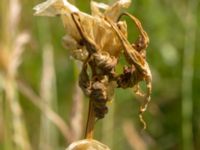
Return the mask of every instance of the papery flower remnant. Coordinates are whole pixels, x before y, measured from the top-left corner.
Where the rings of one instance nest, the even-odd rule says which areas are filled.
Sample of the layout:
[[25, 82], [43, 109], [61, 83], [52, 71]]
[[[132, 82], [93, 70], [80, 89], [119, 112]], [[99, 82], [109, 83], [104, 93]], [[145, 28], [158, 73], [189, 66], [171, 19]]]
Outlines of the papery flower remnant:
[[[122, 9], [130, 7], [131, 0], [119, 0], [109, 7], [107, 4], [91, 1], [91, 14], [84, 13], [66, 0], [49, 0], [38, 5], [34, 9], [36, 10], [35, 15], [44, 16], [60, 16], [67, 34], [63, 38], [63, 42], [66, 48], [70, 50], [72, 55], [74, 58], [83, 62], [83, 64], [79, 79], [79, 85], [86, 96], [90, 97], [90, 104], [89, 119], [87, 126], [86, 135], [90, 132], [95, 119], [101, 119], [108, 111], [106, 104], [112, 98], [115, 88], [134, 88], [134, 92], [144, 98], [144, 102], [141, 106], [140, 111], [140, 119], [146, 129], [146, 125], [141, 114], [145, 111], [150, 100], [152, 79], [151, 74], [146, 58], [146, 51], [149, 41], [148, 36], [139, 20], [135, 17], [128, 13], [124, 13]], [[134, 23], [139, 32], [138, 38], [135, 43], [130, 43], [127, 39], [127, 26], [126, 21], [120, 19], [125, 15], [128, 16]], [[121, 74], [117, 74], [115, 71], [120, 55], [124, 55], [128, 65], [124, 65], [124, 70]], [[147, 90], [146, 94], [140, 93], [139, 82], [145, 81], [147, 86]]]
[[[51, 17], [60, 15], [61, 18], [67, 33], [65, 37], [64, 38], [63, 37], [66, 48], [70, 49], [73, 53], [77, 51], [78, 49], [78, 52], [85, 51], [85, 45], [82, 44], [82, 38], [72, 18], [72, 14], [78, 14], [79, 18], [80, 18], [82, 27], [85, 31], [86, 35], [87, 36], [93, 40], [98, 46], [101, 51], [106, 51], [110, 53], [112, 55], [118, 56], [120, 51], [121, 51], [122, 47], [118, 38], [112, 30], [110, 25], [105, 21], [104, 17], [108, 17], [110, 19], [114, 21], [116, 21], [120, 14], [121, 10], [123, 7], [127, 7], [131, 4], [129, 0], [124, 1], [120, 1], [116, 3], [112, 6], [110, 7], [107, 5], [101, 3], [97, 3], [92, 1], [91, 4], [92, 15], [90, 15], [80, 11], [80, 10], [65, 0], [49, 0], [45, 2], [38, 5], [34, 8], [36, 10], [35, 15], [42, 16], [49, 16]], [[125, 31], [126, 29], [126, 23], [121, 21], [120, 22], [120, 23], [123, 27]], [[104, 9], [104, 13], [102, 13], [100, 9]], [[85, 56], [83, 59], [82, 57], [79, 59], [84, 60]], [[85, 55], [88, 52], [84, 52]]]
[[83, 140], [81, 140], [73, 143], [65, 150], [110, 150], [107, 146], [95, 140], [87, 139]]

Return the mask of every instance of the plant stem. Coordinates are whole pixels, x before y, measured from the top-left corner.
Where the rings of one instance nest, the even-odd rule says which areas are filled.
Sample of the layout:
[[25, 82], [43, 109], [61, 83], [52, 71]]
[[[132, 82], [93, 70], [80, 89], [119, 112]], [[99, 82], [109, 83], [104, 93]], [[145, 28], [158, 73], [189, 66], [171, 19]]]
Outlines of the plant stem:
[[85, 138], [88, 139], [92, 139], [93, 137], [94, 128], [95, 120], [95, 114], [93, 104], [93, 99], [90, 99], [89, 104], [89, 108], [87, 122], [86, 127]]
[[193, 86], [194, 66], [195, 47], [196, 35], [196, 29], [197, 23], [196, 19], [197, 9], [197, 2], [198, 1], [194, 0], [189, 2], [188, 7], [186, 12], [187, 12], [185, 19], [186, 23], [185, 24], [185, 42], [183, 54], [183, 60], [182, 81], [182, 134], [183, 150], [192, 150], [194, 149], [193, 136], [194, 138], [193, 131], [192, 119], [193, 115]]
[[40, 109], [43, 114], [45, 114], [48, 119], [51, 120], [60, 131], [65, 138], [66, 140], [66, 142], [68, 142], [70, 138], [70, 132], [69, 128], [63, 119], [42, 101], [41, 97], [37, 96], [34, 92], [29, 86], [24, 83], [20, 81], [18, 81], [18, 83], [19, 91], [31, 101], [36, 107]]

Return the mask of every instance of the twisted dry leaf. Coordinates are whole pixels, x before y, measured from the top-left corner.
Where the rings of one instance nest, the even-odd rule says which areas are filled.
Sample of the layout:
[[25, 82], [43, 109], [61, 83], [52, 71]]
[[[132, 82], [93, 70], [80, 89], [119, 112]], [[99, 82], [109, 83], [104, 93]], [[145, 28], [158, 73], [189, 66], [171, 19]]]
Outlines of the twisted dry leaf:
[[[150, 69], [148, 64], [146, 60], [145, 61], [145, 56], [142, 55], [146, 49], [148, 45], [149, 41], [148, 35], [147, 34], [144, 30], [139, 20], [135, 17], [127, 13], [126, 13], [135, 23], [141, 34], [140, 36], [140, 40], [135, 43], [134, 43], [131, 45], [123, 33], [121, 32], [119, 27], [110, 20], [107, 17], [107, 20], [112, 27], [112, 28], [117, 34], [124, 48], [124, 54], [127, 61], [130, 65], [134, 65], [134, 69], [132, 73], [132, 77], [134, 77], [133, 83], [135, 88], [135, 93], [145, 98], [145, 102], [144, 103], [140, 108], [140, 115], [139, 113], [140, 120], [143, 124], [144, 126], [144, 130], [146, 127], [146, 123], [144, 120], [142, 115], [146, 110], [150, 101], [151, 97], [150, 97], [152, 89], [152, 77]], [[141, 81], [145, 81], [146, 83], [147, 88], [147, 92], [145, 95], [140, 92], [139, 89], [139, 84], [137, 84]]]

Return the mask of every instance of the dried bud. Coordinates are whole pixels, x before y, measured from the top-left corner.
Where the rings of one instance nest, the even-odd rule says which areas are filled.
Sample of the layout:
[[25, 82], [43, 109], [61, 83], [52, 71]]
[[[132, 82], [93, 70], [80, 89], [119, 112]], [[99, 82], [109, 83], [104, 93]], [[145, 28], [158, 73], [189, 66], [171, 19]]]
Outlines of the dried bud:
[[84, 139], [86, 140], [77, 141], [69, 145], [69, 147], [65, 150], [109, 150], [111, 149], [107, 146], [103, 144], [98, 141], [90, 139]]

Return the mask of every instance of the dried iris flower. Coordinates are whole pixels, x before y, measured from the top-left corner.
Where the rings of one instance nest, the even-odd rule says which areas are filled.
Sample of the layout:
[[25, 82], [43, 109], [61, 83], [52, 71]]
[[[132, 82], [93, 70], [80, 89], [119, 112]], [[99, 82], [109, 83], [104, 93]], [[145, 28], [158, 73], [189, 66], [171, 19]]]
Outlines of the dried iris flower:
[[[63, 38], [63, 42], [66, 48], [70, 50], [72, 55], [74, 58], [83, 62], [83, 64], [79, 79], [79, 85], [86, 96], [90, 97], [90, 103], [87, 126], [86, 133], [86, 138], [92, 138], [95, 119], [102, 119], [108, 111], [108, 109], [106, 105], [113, 95], [115, 88], [134, 88], [135, 93], [143, 97], [144, 99], [144, 103], [141, 107], [139, 116], [141, 121], [146, 129], [146, 124], [143, 119], [142, 114], [145, 111], [150, 100], [152, 78], [150, 69], [146, 60], [146, 48], [148, 47], [149, 39], [139, 20], [135, 17], [128, 13], [122, 13], [122, 8], [128, 8], [131, 2], [130, 0], [120, 0], [110, 6], [103, 3], [98, 3], [91, 0], [91, 15], [80, 11], [78, 8], [71, 4], [66, 0], [49, 0], [38, 5], [34, 8], [36, 11], [35, 15], [46, 16], [60, 16], [67, 33]], [[127, 25], [125, 20], [120, 21], [123, 15], [129, 16], [135, 24], [137, 29], [139, 30], [139, 35], [137, 41], [131, 44], [127, 39]], [[125, 57], [128, 65], [124, 66], [124, 70], [121, 74], [117, 74], [115, 71], [119, 58], [123, 54]], [[140, 92], [139, 82], [146, 81], [147, 89], [146, 95]]]

